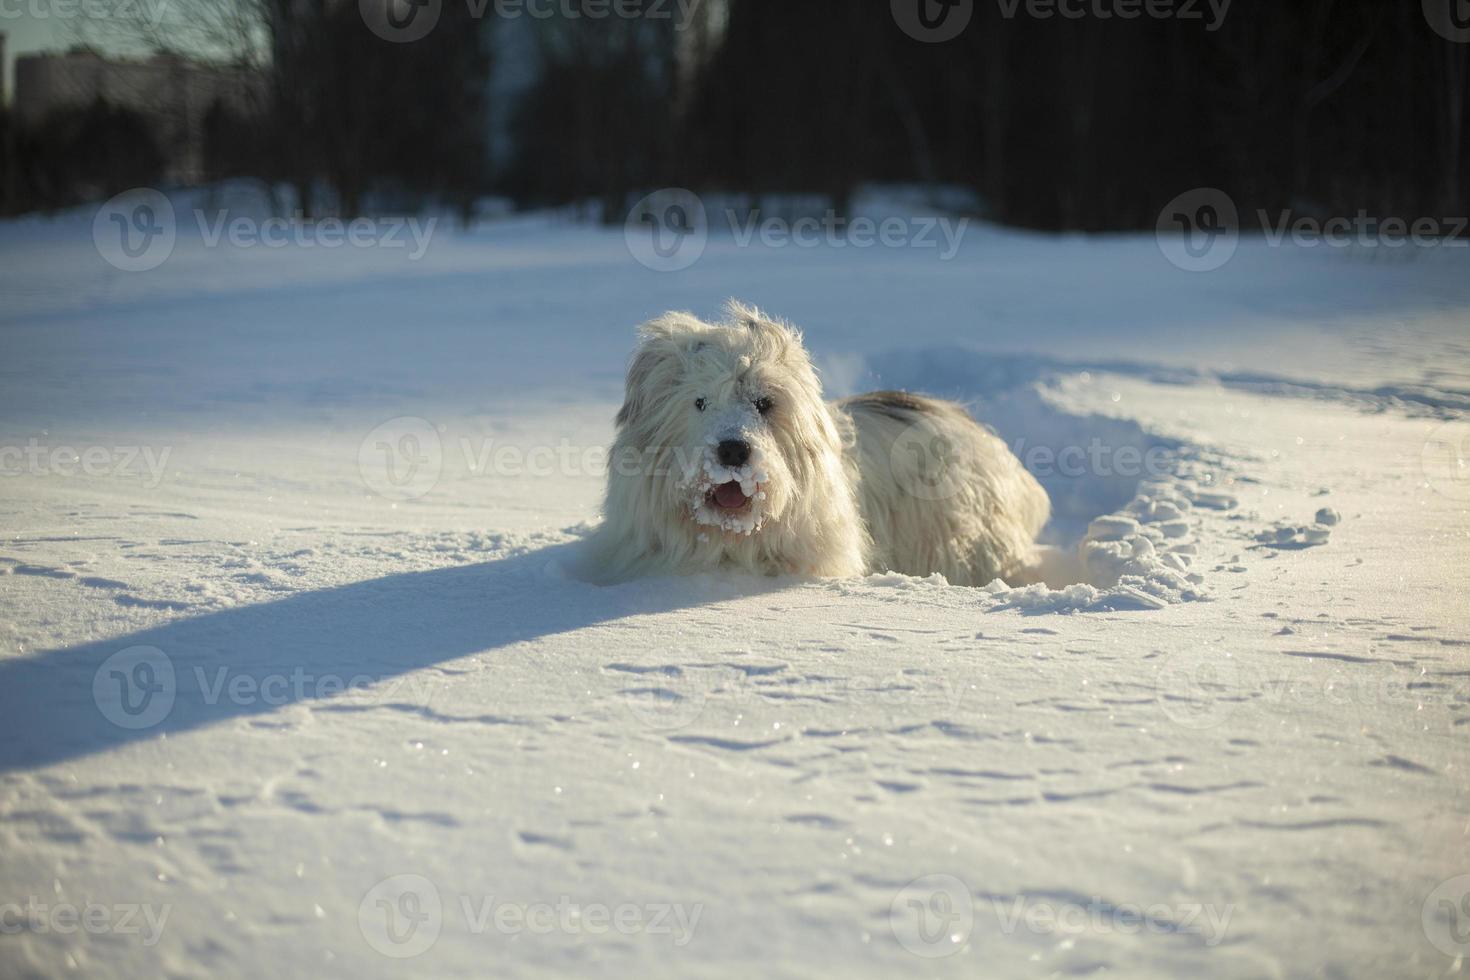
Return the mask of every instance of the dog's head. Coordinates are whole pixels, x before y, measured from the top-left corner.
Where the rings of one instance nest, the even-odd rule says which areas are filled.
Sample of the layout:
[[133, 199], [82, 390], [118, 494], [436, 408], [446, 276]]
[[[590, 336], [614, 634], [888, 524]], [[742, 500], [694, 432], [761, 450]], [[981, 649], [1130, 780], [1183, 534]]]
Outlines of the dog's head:
[[687, 313], [669, 313], [640, 328], [641, 342], [628, 372], [625, 401], [617, 417], [618, 442], [612, 462], [614, 477], [642, 481], [638, 496], [662, 512], [653, 516], [705, 541], [712, 535], [755, 535], [797, 506], [800, 494], [824, 494], [840, 476], [839, 435], [823, 400], [821, 386], [797, 331], [732, 300], [723, 323], [708, 324]]

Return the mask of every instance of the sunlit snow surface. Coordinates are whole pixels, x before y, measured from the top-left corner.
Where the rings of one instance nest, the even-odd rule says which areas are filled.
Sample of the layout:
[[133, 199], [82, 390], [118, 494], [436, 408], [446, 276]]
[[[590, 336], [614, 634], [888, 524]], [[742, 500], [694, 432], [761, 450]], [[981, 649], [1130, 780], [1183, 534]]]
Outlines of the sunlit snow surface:
[[[971, 226], [952, 261], [923, 248], [769, 248], [716, 235], [692, 268], [661, 275], [634, 262], [621, 234], [533, 216], [460, 233], [441, 225], [421, 261], [387, 248], [207, 247], [183, 220], [173, 255], [155, 270], [127, 274], [101, 260], [88, 213], [0, 226], [0, 975], [529, 976], [597, 970], [614, 976], [812, 975], [1441, 976], [1470, 948], [1469, 880], [1470, 584], [1470, 250], [1289, 249], [1248, 240], [1224, 269], [1197, 275], [1172, 268], [1150, 236], [1049, 237]], [[563, 573], [601, 494], [601, 465], [636, 324], [672, 307], [712, 316], [734, 295], [801, 325], [833, 396], [892, 386], [963, 399], [1035, 468], [1054, 500], [1048, 587], [967, 589], [892, 574], [842, 582], [702, 577], [593, 588]]]

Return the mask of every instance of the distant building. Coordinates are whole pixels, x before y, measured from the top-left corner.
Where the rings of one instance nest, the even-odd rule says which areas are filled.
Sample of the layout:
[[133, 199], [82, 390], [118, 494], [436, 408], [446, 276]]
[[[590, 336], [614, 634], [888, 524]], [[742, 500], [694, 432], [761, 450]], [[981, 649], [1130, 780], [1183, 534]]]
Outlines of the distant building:
[[183, 182], [199, 180], [204, 174], [204, 118], [218, 100], [237, 113], [254, 113], [265, 84], [260, 75], [251, 71], [204, 64], [164, 53], [141, 61], [104, 57], [91, 49], [77, 48], [67, 52], [24, 55], [16, 59], [13, 112], [20, 125], [35, 124], [57, 109], [84, 107], [99, 100], [139, 112], [148, 120], [167, 162], [166, 177]]

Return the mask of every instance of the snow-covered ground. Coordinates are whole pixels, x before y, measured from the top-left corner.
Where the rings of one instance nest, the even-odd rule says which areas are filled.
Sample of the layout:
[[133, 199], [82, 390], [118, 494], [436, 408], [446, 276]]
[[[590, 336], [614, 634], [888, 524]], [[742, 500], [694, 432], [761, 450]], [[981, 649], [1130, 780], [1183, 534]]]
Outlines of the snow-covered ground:
[[[1175, 269], [1151, 236], [1049, 237], [970, 225], [951, 260], [939, 248], [783, 246], [717, 233], [692, 267], [664, 274], [635, 263], [622, 234], [537, 216], [433, 234], [421, 259], [410, 248], [216, 245], [188, 219], [159, 267], [127, 273], [103, 261], [89, 213], [0, 224], [0, 975], [11, 976], [532, 976], [592, 969], [613, 976], [782, 975], [1429, 977], [1460, 971], [1470, 938], [1470, 508], [1470, 249], [1312, 249], [1248, 241], [1214, 273]], [[1053, 587], [971, 589], [889, 575], [844, 582], [703, 577], [598, 588], [567, 578], [567, 555], [599, 503], [601, 465], [635, 324], [671, 307], [712, 315], [734, 295], [803, 326], [833, 396], [882, 385], [962, 397], [1040, 474], [1055, 500]]]

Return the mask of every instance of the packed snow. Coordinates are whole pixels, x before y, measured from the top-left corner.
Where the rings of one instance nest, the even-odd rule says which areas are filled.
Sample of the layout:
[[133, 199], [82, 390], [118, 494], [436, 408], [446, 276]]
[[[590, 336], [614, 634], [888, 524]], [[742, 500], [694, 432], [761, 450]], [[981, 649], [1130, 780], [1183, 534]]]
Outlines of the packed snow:
[[[547, 214], [506, 217], [465, 231], [439, 221], [400, 247], [236, 240], [182, 217], [168, 260], [143, 272], [109, 265], [87, 211], [0, 224], [0, 974], [8, 976], [535, 976], [596, 970], [613, 976], [820, 975], [1445, 976], [1470, 952], [1470, 613], [1470, 249], [1313, 249], [1249, 239], [1214, 273], [1175, 269], [1151, 236], [1046, 236], [971, 224], [946, 248], [794, 244], [716, 230], [696, 262], [668, 273], [641, 265], [623, 234]], [[801, 325], [832, 397], [888, 386], [959, 399], [1002, 436], [1051, 493], [1044, 585], [965, 588], [891, 573], [841, 581], [705, 576], [594, 587], [566, 573], [593, 521], [634, 326], [670, 308], [711, 316], [733, 295]], [[173, 200], [179, 215], [224, 204], [258, 221], [259, 201], [239, 190]], [[901, 207], [868, 197], [861, 205], [880, 218]]]

